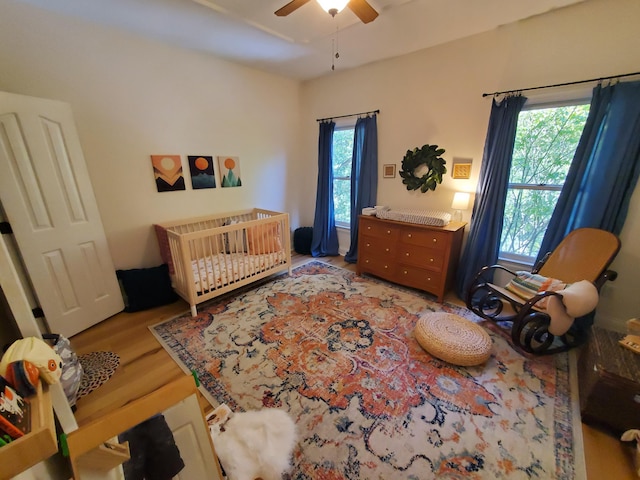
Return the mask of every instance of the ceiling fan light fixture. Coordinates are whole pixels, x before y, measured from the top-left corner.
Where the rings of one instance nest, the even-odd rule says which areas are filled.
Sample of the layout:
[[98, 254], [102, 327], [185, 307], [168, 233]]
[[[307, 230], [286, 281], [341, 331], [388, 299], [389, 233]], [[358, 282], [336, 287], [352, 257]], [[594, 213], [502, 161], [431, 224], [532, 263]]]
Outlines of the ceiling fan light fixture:
[[338, 13], [346, 7], [350, 0], [317, 0], [321, 7], [327, 12], [333, 16]]

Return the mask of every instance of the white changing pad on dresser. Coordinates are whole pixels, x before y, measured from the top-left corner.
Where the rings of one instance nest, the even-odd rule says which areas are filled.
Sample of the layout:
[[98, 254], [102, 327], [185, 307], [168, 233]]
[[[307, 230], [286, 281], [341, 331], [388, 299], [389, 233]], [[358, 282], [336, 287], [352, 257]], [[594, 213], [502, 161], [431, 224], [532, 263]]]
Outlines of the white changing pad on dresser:
[[449, 224], [451, 220], [451, 214], [449, 213], [435, 210], [411, 209], [376, 209], [376, 215], [378, 218], [398, 221], [423, 225], [440, 226], [445, 226]]

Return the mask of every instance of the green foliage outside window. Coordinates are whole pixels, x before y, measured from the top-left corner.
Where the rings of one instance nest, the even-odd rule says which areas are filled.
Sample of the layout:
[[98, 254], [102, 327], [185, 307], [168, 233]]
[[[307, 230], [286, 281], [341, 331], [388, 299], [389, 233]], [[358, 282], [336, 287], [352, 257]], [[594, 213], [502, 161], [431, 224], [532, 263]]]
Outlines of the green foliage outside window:
[[569, 106], [521, 111], [519, 116], [507, 196], [500, 249], [501, 253], [527, 257], [536, 257], [568, 171], [589, 112], [589, 105], [573, 105]]
[[335, 129], [333, 137], [333, 172], [334, 180], [333, 184], [334, 190], [333, 194], [334, 202], [334, 216], [337, 224], [341, 224], [348, 227], [350, 223], [351, 199], [351, 175], [353, 144], [354, 130], [352, 126], [351, 128]]

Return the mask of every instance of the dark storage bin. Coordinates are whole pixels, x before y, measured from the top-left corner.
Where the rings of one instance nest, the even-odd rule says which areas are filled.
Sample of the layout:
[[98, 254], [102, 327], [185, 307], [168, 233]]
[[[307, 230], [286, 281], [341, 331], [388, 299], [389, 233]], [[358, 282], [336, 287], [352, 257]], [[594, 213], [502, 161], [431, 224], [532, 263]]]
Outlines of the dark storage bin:
[[297, 253], [307, 255], [311, 254], [311, 247], [313, 231], [313, 227], [299, 227], [294, 232], [294, 249]]
[[579, 382], [581, 415], [584, 422], [601, 426], [618, 436], [625, 430], [638, 428], [640, 424], [640, 356], [621, 346], [617, 342], [625, 335], [593, 326], [588, 344], [581, 353], [579, 364]]

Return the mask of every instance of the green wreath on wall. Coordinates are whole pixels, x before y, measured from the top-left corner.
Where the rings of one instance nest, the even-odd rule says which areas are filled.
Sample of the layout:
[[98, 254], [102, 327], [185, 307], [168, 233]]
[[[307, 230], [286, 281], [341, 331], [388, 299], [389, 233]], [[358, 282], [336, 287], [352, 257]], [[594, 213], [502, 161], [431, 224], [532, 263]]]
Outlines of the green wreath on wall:
[[[446, 161], [440, 157], [446, 151], [435, 145], [429, 145], [427, 144], [413, 150], [408, 150], [402, 161], [401, 170], [398, 174], [403, 178], [402, 183], [406, 185], [407, 190], [419, 190], [424, 194], [429, 190], [435, 190], [436, 186], [442, 182], [443, 176], [447, 171], [445, 166]], [[416, 175], [416, 171], [420, 169], [424, 165], [428, 171], [419, 177]]]

